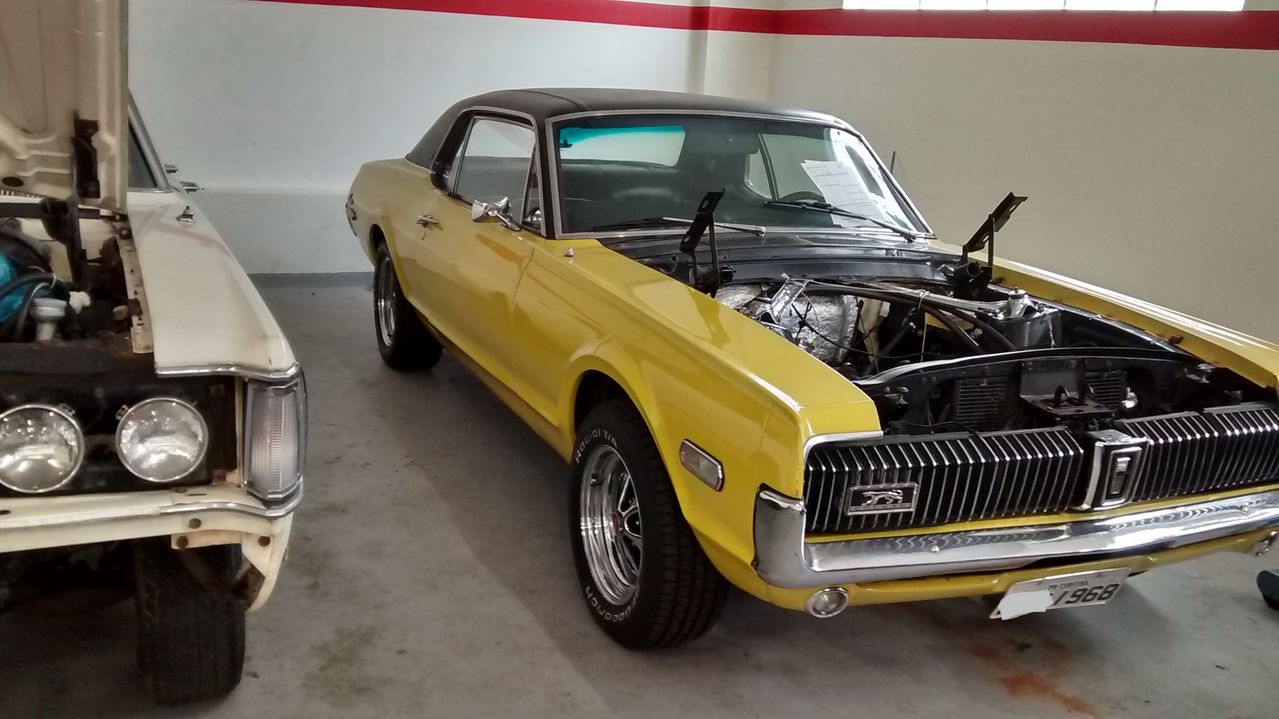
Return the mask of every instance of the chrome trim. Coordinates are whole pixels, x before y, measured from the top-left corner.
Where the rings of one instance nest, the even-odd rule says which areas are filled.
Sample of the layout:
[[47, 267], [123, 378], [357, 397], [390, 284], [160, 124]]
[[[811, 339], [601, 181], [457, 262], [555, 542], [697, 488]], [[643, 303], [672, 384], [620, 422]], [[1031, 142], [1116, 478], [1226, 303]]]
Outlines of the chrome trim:
[[[157, 518], [178, 517], [197, 514], [222, 513], [236, 514], [267, 521], [283, 519], [293, 513], [301, 503], [304, 492], [303, 482], [299, 481], [296, 490], [280, 504], [269, 505], [227, 500], [195, 501], [158, 506], [150, 505], [97, 513], [90, 511], [72, 518], [53, 521], [38, 514], [34, 516], [20, 515], [0, 515], [0, 535], [9, 532], [73, 528], [77, 527]], [[84, 499], [83, 494], [70, 497], [57, 497], [52, 500], [73, 499]], [[204, 487], [190, 487], [194, 492]], [[106, 497], [119, 495], [96, 495]]]
[[1043, 560], [1087, 561], [1094, 555], [1110, 558], [1162, 551], [1279, 525], [1279, 490], [1117, 516], [1046, 525], [810, 543], [805, 541], [805, 514], [802, 501], [762, 488], [754, 506], [755, 571], [767, 584], [784, 588], [804, 588], [894, 580], [974, 572], [995, 572], [1019, 569]]
[[882, 430], [877, 429], [864, 431], [814, 435], [808, 438], [803, 449], [803, 462], [805, 467], [811, 450], [817, 445], [829, 443], [880, 439], [884, 437]]
[[[582, 118], [595, 117], [647, 115], [730, 117], [788, 122], [824, 126], [842, 130], [850, 133], [864, 144], [895, 191], [922, 228], [916, 240], [928, 245], [928, 240], [936, 238], [936, 234], [885, 163], [865, 136], [849, 124], [836, 116], [814, 117], [801, 117], [764, 113], [677, 109], [632, 109], [623, 110], [575, 112], [546, 118], [544, 130], [545, 134], [546, 164], [552, 180], [549, 186], [551, 202], [553, 209], [554, 239], [592, 238], [599, 236], [589, 233], [564, 233], [562, 229], [560, 202], [559, 173], [550, 151], [555, 147], [554, 124]], [[547, 184], [539, 184], [543, 188], [547, 188]]]
[[79, 454], [74, 464], [62, 481], [53, 486], [34, 490], [18, 488], [0, 480], [0, 485], [12, 491], [29, 496], [49, 493], [64, 487], [76, 477], [83, 464], [87, 452], [86, 441], [83, 429], [71, 413], [59, 407], [41, 403], [29, 403], [12, 407], [0, 414], [0, 422], [9, 415], [24, 410], [37, 409], [44, 410], [60, 417], [69, 422], [75, 430], [78, 441]]
[[175, 189], [168, 180], [167, 166], [161, 163], [157, 153], [134, 100], [130, 92], [128, 107], [128, 123], [137, 136], [139, 145], [142, 150], [143, 158], [157, 185], [155, 188], [123, 188], [128, 192], [171, 192]]
[[279, 370], [235, 363], [181, 366], [157, 368], [156, 375], [162, 377], [180, 377], [222, 375], [230, 375], [252, 380], [275, 383], [292, 381], [301, 374], [301, 365], [296, 362], [286, 368]]

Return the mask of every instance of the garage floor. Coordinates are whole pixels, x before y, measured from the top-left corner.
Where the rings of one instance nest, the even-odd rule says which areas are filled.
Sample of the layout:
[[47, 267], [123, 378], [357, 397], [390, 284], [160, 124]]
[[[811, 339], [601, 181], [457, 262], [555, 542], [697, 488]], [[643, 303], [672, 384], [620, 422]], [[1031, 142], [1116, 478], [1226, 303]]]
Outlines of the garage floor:
[[[1137, 578], [1112, 604], [998, 623], [987, 619], [989, 606], [973, 599], [852, 610], [824, 623], [734, 594], [719, 625], [701, 641], [681, 649], [645, 656], [618, 648], [597, 631], [576, 594], [566, 531], [566, 469], [554, 454], [455, 362], [446, 358], [434, 372], [401, 376], [381, 366], [374, 348], [367, 286], [301, 286], [275, 281], [263, 291], [305, 366], [311, 391], [311, 437], [307, 492], [283, 578], [272, 603], [249, 620], [249, 657], [242, 686], [224, 702], [169, 711], [158, 715], [311, 717], [470, 716], [650, 716], [1249, 717], [1276, 717], [1275, 669], [1279, 614], [1264, 607], [1252, 582], [1265, 563], [1235, 554], [1203, 560]], [[133, 667], [132, 606], [125, 603], [103, 613], [73, 617], [8, 616], [0, 620], [0, 716], [157, 716], [138, 689]]]

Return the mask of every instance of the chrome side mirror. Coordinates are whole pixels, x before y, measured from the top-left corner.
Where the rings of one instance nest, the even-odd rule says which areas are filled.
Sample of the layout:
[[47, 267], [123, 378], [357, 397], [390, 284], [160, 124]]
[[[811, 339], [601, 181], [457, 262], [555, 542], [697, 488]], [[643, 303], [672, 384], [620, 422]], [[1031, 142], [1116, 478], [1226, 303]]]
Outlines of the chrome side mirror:
[[495, 219], [509, 230], [517, 230], [521, 228], [510, 215], [510, 203], [508, 198], [504, 197], [492, 202], [474, 201], [471, 207], [471, 217], [474, 222], [483, 222], [490, 218]]

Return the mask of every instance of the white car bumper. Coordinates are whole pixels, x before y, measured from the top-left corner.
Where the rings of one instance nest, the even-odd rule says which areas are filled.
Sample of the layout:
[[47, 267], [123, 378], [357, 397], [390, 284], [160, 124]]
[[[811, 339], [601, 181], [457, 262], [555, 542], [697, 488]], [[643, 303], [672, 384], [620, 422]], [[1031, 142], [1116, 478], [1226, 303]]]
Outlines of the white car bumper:
[[129, 493], [0, 499], [0, 553], [153, 537], [169, 536], [177, 549], [240, 543], [244, 556], [264, 577], [249, 610], [260, 607], [273, 591], [288, 544], [293, 512], [302, 498], [301, 486], [284, 504], [268, 507], [239, 487], [226, 484]]

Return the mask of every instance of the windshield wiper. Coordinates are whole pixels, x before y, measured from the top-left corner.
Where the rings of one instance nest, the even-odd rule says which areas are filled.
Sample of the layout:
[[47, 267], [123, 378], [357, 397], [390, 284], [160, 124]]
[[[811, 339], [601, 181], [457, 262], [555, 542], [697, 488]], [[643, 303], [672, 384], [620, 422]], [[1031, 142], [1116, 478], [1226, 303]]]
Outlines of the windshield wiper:
[[787, 207], [811, 211], [816, 211], [850, 218], [867, 222], [891, 231], [903, 237], [908, 241], [913, 242], [920, 236], [916, 233], [895, 224], [843, 209], [826, 202], [814, 200], [800, 200], [794, 201], [770, 200], [762, 203], [766, 206]]
[[[628, 220], [595, 226], [591, 228], [591, 232], [670, 226], [676, 225], [690, 226], [695, 222], [689, 219], [670, 217], [649, 217]], [[767, 230], [764, 226], [730, 223], [716, 222], [712, 223], [717, 227], [730, 230], [748, 232], [761, 236], [765, 235]]]

